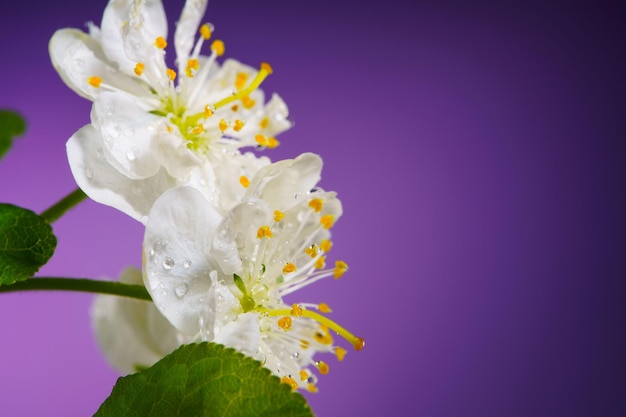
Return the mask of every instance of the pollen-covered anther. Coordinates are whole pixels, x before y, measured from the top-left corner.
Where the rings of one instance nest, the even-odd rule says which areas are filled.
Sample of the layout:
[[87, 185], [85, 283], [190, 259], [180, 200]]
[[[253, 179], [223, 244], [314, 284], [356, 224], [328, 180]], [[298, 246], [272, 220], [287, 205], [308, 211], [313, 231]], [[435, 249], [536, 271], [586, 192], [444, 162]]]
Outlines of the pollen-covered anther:
[[155, 46], [160, 49], [163, 49], [167, 47], [167, 42], [164, 37], [160, 36], [158, 37], [157, 37], [154, 43]]
[[226, 120], [222, 119], [221, 119], [218, 125], [219, 130], [223, 132], [228, 128], [229, 124]]
[[243, 106], [247, 109], [251, 109], [256, 103], [256, 101], [248, 96], [247, 95], [240, 98]]
[[280, 318], [277, 323], [279, 328], [280, 328], [284, 331], [289, 331], [292, 326], [293, 322], [292, 318], [288, 316], [283, 316], [285, 317]]
[[174, 81], [177, 75], [177, 74], [173, 69], [169, 68], [168, 67], [166, 71], [168, 78], [172, 81]]
[[331, 250], [332, 246], [332, 242], [328, 239], [323, 239], [320, 243], [320, 248], [324, 253], [328, 253]]
[[309, 377], [309, 373], [305, 370], [303, 369], [299, 371], [300, 380], [303, 381], [309, 380], [308, 379]]
[[287, 384], [291, 386], [291, 389], [295, 391], [298, 387], [298, 383], [291, 377], [287, 376], [283, 376], [281, 379], [281, 382]]
[[245, 176], [242, 175], [240, 178], [240, 183], [244, 188], [248, 188], [250, 184], [250, 180]]
[[322, 210], [323, 206], [323, 202], [321, 199], [315, 198], [311, 200], [310, 200], [308, 206], [314, 210], [314, 211], [319, 213]]
[[338, 360], [339, 361], [343, 361], [347, 352], [346, 350], [340, 347], [336, 347], [335, 350], [335, 354]]
[[271, 238], [273, 235], [272, 231], [269, 226], [262, 226], [258, 229], [257, 234], [257, 238]]
[[102, 83], [102, 78], [98, 76], [92, 76], [87, 79], [88, 84], [95, 88], [100, 88], [100, 87]]
[[312, 393], [317, 393], [318, 391], [318, 389], [316, 385], [312, 383], [309, 383], [307, 386], [307, 390]]
[[295, 303], [292, 305], [291, 314], [296, 317], [300, 317], [303, 315], [303, 311], [302, 307]]
[[233, 129], [237, 132], [241, 131], [245, 125], [245, 122], [241, 120], [237, 119], [234, 123]]
[[186, 69], [185, 71], [187, 76], [192, 78], [199, 69], [199, 63], [198, 59], [189, 59], [187, 63]]
[[263, 129], [267, 128], [269, 124], [269, 120], [268, 117], [264, 117], [259, 123], [259, 127], [262, 129]]
[[328, 313], [332, 312], [332, 309], [325, 303], [319, 303], [317, 307], [318, 310], [323, 313]]
[[210, 105], [206, 105], [203, 112], [203, 115], [205, 119], [210, 117], [214, 114], [214, 110], [216, 110]]
[[300, 341], [300, 347], [304, 350], [308, 349], [310, 346], [310, 342], [307, 340], [303, 340], [305, 339], [301, 340]]
[[139, 62], [135, 65], [134, 69], [134, 73], [138, 76], [140, 76], [142, 75], [145, 68], [145, 66], [143, 63]]
[[255, 139], [256, 143], [260, 146], [267, 146], [268, 142], [268, 140], [266, 136], [262, 134], [257, 134], [255, 137]]
[[315, 364], [322, 375], [325, 375], [329, 373], [329, 365], [322, 361], [319, 361]]
[[205, 40], [211, 39], [210, 38], [212, 34], [212, 30], [209, 24], [204, 24], [199, 28], [199, 32], [202, 37]]
[[326, 263], [325, 264], [326, 257], [324, 256], [320, 256], [316, 261], [314, 265], [316, 269], [322, 269], [324, 268]]
[[274, 214], [274, 221], [277, 222], [281, 221], [284, 218], [285, 214], [285, 213], [279, 210], [275, 210], [273, 214]]
[[334, 215], [330, 214], [329, 214], [322, 216], [320, 219], [320, 224], [326, 229], [330, 229], [334, 224]]
[[304, 249], [306, 254], [308, 254], [311, 258], [315, 258], [318, 254], [318, 248], [316, 245], [312, 245]]
[[203, 124], [199, 124], [191, 129], [191, 133], [194, 135], [198, 135], [204, 132], [204, 126]]
[[348, 270], [348, 266], [346, 262], [339, 260], [335, 262], [335, 267], [333, 275], [335, 279], [337, 279], [344, 275], [344, 273]]
[[249, 77], [247, 73], [242, 72], [238, 72], [236, 76], [235, 81], [235, 89], [240, 90], [244, 88]]
[[280, 143], [275, 137], [269, 137], [268, 140], [267, 147], [270, 149], [276, 148]]
[[212, 52], [216, 54], [218, 57], [222, 56], [225, 52], [225, 46], [222, 40], [216, 40], [214, 41], [213, 41], [210, 48]]
[[314, 336], [315, 340], [319, 343], [326, 345], [330, 345], [334, 342], [332, 336], [329, 331], [327, 326], [323, 325], [321, 329], [321, 331], [317, 331]]
[[285, 274], [291, 273], [296, 271], [296, 265], [292, 263], [287, 263], [283, 268], [282, 272]]

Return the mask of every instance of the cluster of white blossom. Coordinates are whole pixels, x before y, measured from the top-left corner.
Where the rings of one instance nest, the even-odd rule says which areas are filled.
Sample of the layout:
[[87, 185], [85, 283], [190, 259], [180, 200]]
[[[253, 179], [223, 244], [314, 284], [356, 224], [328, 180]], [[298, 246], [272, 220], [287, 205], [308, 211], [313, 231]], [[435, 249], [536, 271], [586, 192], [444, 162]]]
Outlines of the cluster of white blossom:
[[175, 68], [170, 68], [165, 57], [168, 43], [166, 17], [161, 0], [109, 0], [100, 27], [89, 23], [89, 34], [75, 29], [58, 30], [48, 45], [53, 65], [67, 85], [80, 95], [92, 101], [91, 123], [78, 130], [67, 142], [68, 161], [78, 186], [92, 199], [120, 210], [145, 224], [142, 271], [130, 268], [121, 275], [121, 282], [144, 284], [155, 303], [109, 296], [97, 297], [92, 313], [96, 333], [105, 354], [112, 364], [126, 373], [152, 364], [181, 344], [207, 340], [232, 347], [255, 358], [292, 387], [316, 390], [317, 373], [328, 373], [328, 364], [313, 357], [318, 352], [333, 352], [340, 361], [347, 351], [334, 343], [331, 332], [338, 333], [360, 350], [364, 342], [324, 315], [331, 311], [325, 303], [284, 304], [282, 297], [324, 277], [340, 277], [348, 268], [342, 260], [327, 268], [326, 256], [331, 248], [330, 229], [343, 212], [335, 193], [317, 188], [323, 162], [319, 156], [307, 152], [294, 159], [271, 163], [268, 158], [241, 151], [243, 147], [272, 148], [278, 145], [276, 136], [291, 126], [286, 105], [277, 94], [267, 101], [258, 86], [273, 70], [266, 62], [255, 69], [233, 60], [217, 61], [224, 53], [224, 42], [212, 39], [213, 26], [202, 22], [207, 0], [186, 0], [174, 34]]

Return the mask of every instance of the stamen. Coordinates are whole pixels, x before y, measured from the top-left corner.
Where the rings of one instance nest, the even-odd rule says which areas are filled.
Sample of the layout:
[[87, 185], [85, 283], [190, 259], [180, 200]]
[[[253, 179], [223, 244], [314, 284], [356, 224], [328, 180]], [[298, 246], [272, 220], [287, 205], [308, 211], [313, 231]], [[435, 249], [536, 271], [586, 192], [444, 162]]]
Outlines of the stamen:
[[143, 63], [139, 62], [135, 65], [134, 72], [137, 76], [141, 76], [142, 75], [145, 68], [145, 66]]
[[185, 71], [187, 76], [191, 78], [192, 77], [194, 76], [196, 71], [198, 71], [199, 67], [199, 63], [198, 59], [189, 59], [187, 63], [187, 66]]
[[235, 83], [235, 87], [238, 91], [244, 88], [246, 82], [247, 82], [249, 75], [243, 72], [239, 72], [236, 76]]
[[264, 117], [259, 123], [259, 126], [263, 129], [267, 128], [269, 121], [268, 117]]
[[258, 134], [255, 136], [255, 140], [259, 146], [267, 146], [268, 142], [268, 140], [266, 136], [262, 134]]
[[286, 384], [290, 385], [293, 391], [297, 390], [298, 386], [298, 383], [291, 377], [287, 376], [283, 376], [281, 379], [281, 382]]
[[278, 326], [284, 331], [288, 331], [291, 327], [293, 322], [291, 318], [292, 317], [286, 316], [278, 320]]
[[333, 343], [333, 339], [329, 332], [328, 331], [328, 327], [326, 326], [322, 326], [322, 332], [316, 332], [314, 337], [317, 342], [321, 344], [327, 345], [331, 345]]
[[221, 119], [218, 125], [220, 131], [224, 132], [228, 127], [228, 122], [226, 120], [222, 119]]
[[305, 253], [309, 255], [311, 258], [315, 258], [318, 254], [318, 250], [316, 245], [312, 245], [309, 247], [305, 248]]
[[[364, 339], [356, 336], [337, 323], [318, 313], [307, 309], [302, 309], [302, 316], [316, 321], [321, 324], [326, 326], [334, 331], [352, 344], [356, 351], [363, 349], [365, 344]], [[270, 316], [282, 316], [291, 314], [291, 310], [285, 309], [278, 309], [274, 310], [262, 308], [258, 311], [267, 313]], [[306, 340], [302, 340], [301, 344], [309, 345]]]
[[162, 36], [158, 36], [160, 37], [157, 37], [154, 44], [157, 48], [162, 49], [166, 48], [167, 44], [167, 42]]
[[302, 307], [295, 303], [292, 305], [291, 314], [296, 317], [301, 317], [303, 313], [303, 311]]
[[247, 189], [250, 184], [250, 180], [245, 176], [241, 176], [240, 178], [240, 182], [243, 187]]
[[225, 46], [222, 40], [215, 40], [211, 45], [210, 49], [219, 57], [223, 55], [225, 51]]
[[321, 199], [315, 198], [314, 198], [308, 204], [314, 211], [319, 213], [322, 210], [323, 206], [323, 202]]
[[309, 377], [309, 373], [304, 370], [300, 370], [299, 372], [300, 380], [302, 381], [306, 381]]
[[335, 354], [338, 360], [339, 361], [343, 361], [347, 352], [346, 350], [340, 347], [336, 347], [335, 350]]
[[339, 260], [335, 262], [334, 278], [336, 279], [340, 278], [348, 269], [348, 264], [343, 261]]
[[270, 65], [266, 63], [262, 63], [259, 71], [256, 76], [253, 80], [247, 87], [232, 95], [221, 100], [214, 104], [215, 108], [219, 108], [236, 100], [241, 99], [245, 108], [246, 104], [243, 99], [243, 98], [248, 96], [251, 92], [257, 89], [262, 82], [268, 75], [272, 73], [272, 69]]
[[333, 226], [334, 222], [334, 215], [330, 214], [329, 214], [322, 216], [320, 220], [321, 225], [326, 229], [330, 229]]
[[329, 373], [329, 367], [326, 363], [322, 361], [318, 361], [316, 364], [321, 374], [325, 375]]
[[269, 226], [262, 226], [258, 229], [257, 234], [257, 238], [261, 239], [262, 238], [269, 238], [273, 237], [273, 234]]
[[92, 76], [87, 79], [88, 84], [95, 88], [100, 88], [100, 86], [102, 82], [102, 78], [98, 76]]
[[191, 133], [194, 135], [198, 135], [204, 132], [204, 125], [202, 124], [198, 124], [198, 125], [191, 129]]
[[251, 109], [256, 103], [256, 101], [252, 99], [248, 96], [245, 96], [241, 98], [242, 104], [246, 109]]
[[332, 312], [331, 308], [325, 303], [320, 303], [317, 307], [318, 310], [323, 313], [328, 313]]
[[325, 266], [325, 261], [326, 257], [324, 256], [320, 256], [317, 260], [314, 265], [316, 269], [323, 269]]
[[206, 105], [204, 109], [203, 115], [205, 119], [211, 117], [214, 113], [214, 107], [210, 105]]
[[202, 37], [205, 40], [211, 39], [210, 38], [212, 34], [212, 31], [209, 25], [208, 24], [204, 24], [199, 28], [199, 32]]
[[270, 149], [276, 148], [280, 143], [276, 138], [272, 137], [270, 137], [269, 139], [268, 137], [268, 142], [267, 147]]
[[169, 77], [171, 81], [174, 81], [176, 77], [177, 74], [176, 73], [173, 69], [167, 68], [166, 72], [168, 77]]
[[327, 253], [331, 250], [332, 244], [332, 242], [331, 241], [327, 239], [323, 239], [320, 243], [320, 248], [323, 252]]
[[274, 213], [274, 221], [277, 222], [281, 221], [284, 217], [285, 216], [284, 212], [277, 210], [275, 210]]
[[244, 127], [245, 123], [244, 121], [237, 119], [234, 123], [233, 129], [237, 132], [242, 131], [240, 130]]
[[312, 393], [316, 393], [318, 392], [318, 388], [312, 383], [309, 383], [307, 386], [307, 390]]
[[282, 272], [285, 274], [294, 272], [297, 269], [295, 264], [291, 263], [287, 263], [284, 267]]

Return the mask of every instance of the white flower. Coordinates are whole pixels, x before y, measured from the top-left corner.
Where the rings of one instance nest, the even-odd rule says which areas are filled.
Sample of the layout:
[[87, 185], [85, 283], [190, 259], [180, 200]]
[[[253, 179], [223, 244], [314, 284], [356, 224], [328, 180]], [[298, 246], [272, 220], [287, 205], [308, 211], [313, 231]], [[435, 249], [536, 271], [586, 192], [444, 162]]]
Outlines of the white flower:
[[[215, 60], [224, 53], [224, 43], [219, 40], [212, 41], [209, 56], [201, 55], [204, 44], [212, 35], [212, 27], [207, 24], [199, 25], [206, 7], [206, 0], [187, 0], [177, 25], [173, 43], [176, 51], [176, 69], [168, 68], [165, 57], [167, 41], [167, 20], [160, 0], [111, 0], [105, 10], [100, 29], [91, 23], [88, 34], [76, 29], [63, 29], [56, 32], [50, 41], [49, 50], [53, 65], [67, 85], [80, 95], [93, 101], [91, 116], [92, 124], [80, 130], [67, 142], [68, 158], [77, 183], [93, 199], [118, 208], [139, 219], [144, 218], [154, 198], [167, 189], [177, 185], [196, 185], [213, 204], [235, 203], [240, 194], [223, 196], [217, 195], [244, 176], [248, 178], [269, 161], [265, 158], [256, 161], [252, 156], [242, 157], [238, 149], [246, 146], [275, 147], [278, 143], [274, 136], [292, 126], [287, 119], [287, 106], [276, 94], [265, 104], [263, 92], [257, 87], [273, 69], [264, 62], [257, 70], [230, 59], [220, 67]], [[152, 198], [139, 197], [131, 190], [137, 186], [151, 190]]]
[[322, 160], [314, 154], [305, 154], [295, 159], [278, 162], [263, 168], [253, 177], [242, 202], [223, 216], [216, 210], [194, 188], [182, 187], [168, 191], [157, 200], [150, 214], [144, 241], [144, 282], [157, 307], [188, 341], [204, 340], [220, 342], [235, 348], [261, 361], [273, 372], [295, 388], [302, 387], [315, 390], [316, 377], [309, 368], [314, 365], [322, 374], [329, 372], [327, 363], [312, 359], [316, 352], [333, 352], [342, 360], [346, 350], [334, 345], [330, 330], [339, 333], [358, 349], [363, 348], [363, 341], [320, 313], [330, 311], [325, 304], [298, 303], [289, 305], [282, 300], [284, 296], [320, 279], [331, 276], [340, 277], [348, 267], [344, 262], [338, 260], [333, 268], [325, 268], [326, 255], [331, 246], [329, 229], [343, 212], [335, 193], [314, 188], [320, 177]]

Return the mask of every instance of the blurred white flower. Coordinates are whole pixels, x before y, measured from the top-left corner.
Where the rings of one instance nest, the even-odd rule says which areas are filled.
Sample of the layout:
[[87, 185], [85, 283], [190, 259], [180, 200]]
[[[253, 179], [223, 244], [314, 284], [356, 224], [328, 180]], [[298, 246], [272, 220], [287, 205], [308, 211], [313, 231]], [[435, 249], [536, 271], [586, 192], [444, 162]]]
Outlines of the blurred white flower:
[[262, 168], [252, 179], [242, 202], [223, 216], [195, 189], [188, 187], [172, 189], [162, 195], [153, 206], [146, 228], [144, 243], [144, 282], [158, 309], [180, 331], [184, 341], [213, 341], [233, 347], [257, 359], [294, 388], [307, 388], [314, 391], [317, 378], [310, 368], [315, 367], [322, 375], [329, 371], [328, 363], [312, 358], [318, 352], [334, 352], [341, 361], [346, 351], [333, 343], [331, 331], [337, 332], [358, 349], [363, 348], [363, 341], [321, 313], [329, 312], [328, 305], [307, 303], [285, 304], [283, 297], [317, 280], [332, 276], [338, 278], [348, 269], [344, 261], [337, 261], [332, 268], [325, 268], [326, 256], [331, 246], [329, 230], [342, 213], [341, 205], [334, 192], [326, 192], [315, 187], [320, 178], [322, 162], [317, 155], [305, 154], [295, 159], [278, 162]]
[[[209, 24], [200, 24], [206, 8], [206, 0], [188, 0], [177, 23], [174, 43], [176, 68], [169, 68], [166, 60], [167, 34], [167, 20], [160, 0], [111, 0], [104, 11], [101, 28], [89, 23], [89, 34], [76, 29], [60, 29], [50, 39], [49, 50], [53, 65], [67, 85], [80, 95], [93, 101], [91, 116], [92, 124], [81, 129], [68, 141], [67, 148], [70, 165], [78, 185], [94, 200], [116, 207], [143, 221], [154, 199], [165, 190], [177, 185], [189, 185], [199, 188], [212, 203], [228, 207], [228, 202], [236, 202], [239, 195], [218, 195], [228, 189], [243, 176], [249, 178], [262, 166], [270, 162], [266, 158], [256, 159], [252, 154], [242, 158], [239, 149], [248, 146], [272, 148], [278, 145], [275, 136], [291, 126], [286, 105], [276, 94], [266, 103], [259, 85], [273, 70], [264, 62], [257, 71], [234, 60], [227, 60], [221, 67], [215, 60], [224, 53], [224, 42], [215, 39], [210, 45], [210, 56], [200, 54], [205, 42], [211, 38], [213, 29]], [[143, 192], [144, 186], [150, 190], [147, 197]]]

